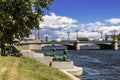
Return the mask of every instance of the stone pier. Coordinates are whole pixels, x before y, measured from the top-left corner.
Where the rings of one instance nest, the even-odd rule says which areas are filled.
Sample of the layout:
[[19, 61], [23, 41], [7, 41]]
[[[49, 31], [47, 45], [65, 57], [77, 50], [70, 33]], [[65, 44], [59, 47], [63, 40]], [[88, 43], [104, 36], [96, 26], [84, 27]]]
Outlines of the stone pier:
[[111, 43], [112, 45], [112, 49], [114, 50], [118, 50], [118, 44], [117, 40], [115, 40]]
[[118, 50], [118, 41], [116, 40], [114, 40], [110, 43], [108, 43], [96, 44], [99, 45], [101, 50]]
[[80, 40], [79, 42], [78, 40], [74, 42], [75, 51], [76, 50], [80, 50]]
[[75, 41], [73, 45], [68, 45], [70, 44], [66, 45], [68, 50], [80, 50], [80, 41], [76, 40], [78, 41]]

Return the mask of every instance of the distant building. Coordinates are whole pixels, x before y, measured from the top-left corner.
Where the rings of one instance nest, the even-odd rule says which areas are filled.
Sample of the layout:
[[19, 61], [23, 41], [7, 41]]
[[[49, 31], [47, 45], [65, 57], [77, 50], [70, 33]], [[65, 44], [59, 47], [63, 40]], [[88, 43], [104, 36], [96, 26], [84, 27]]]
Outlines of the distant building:
[[105, 40], [109, 41], [113, 41], [113, 38], [110, 37], [113, 35], [106, 35], [105, 38]]

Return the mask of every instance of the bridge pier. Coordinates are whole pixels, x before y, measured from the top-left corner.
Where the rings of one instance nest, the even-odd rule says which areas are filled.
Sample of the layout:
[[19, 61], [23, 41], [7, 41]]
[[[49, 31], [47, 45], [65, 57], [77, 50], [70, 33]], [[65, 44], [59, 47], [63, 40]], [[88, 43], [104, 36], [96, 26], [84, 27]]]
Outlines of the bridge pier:
[[118, 50], [118, 44], [117, 40], [112, 41], [110, 44], [103, 44], [105, 43], [101, 44], [96, 44], [99, 45], [101, 50]]
[[80, 50], [80, 41], [76, 40], [74, 43], [75, 50]]
[[77, 40], [78, 41], [75, 41], [73, 45], [66, 45], [68, 50], [80, 50], [80, 44], [78, 43], [81, 43]]
[[118, 50], [118, 44], [117, 40], [114, 40], [111, 44], [112, 46], [113, 51], [114, 50]]

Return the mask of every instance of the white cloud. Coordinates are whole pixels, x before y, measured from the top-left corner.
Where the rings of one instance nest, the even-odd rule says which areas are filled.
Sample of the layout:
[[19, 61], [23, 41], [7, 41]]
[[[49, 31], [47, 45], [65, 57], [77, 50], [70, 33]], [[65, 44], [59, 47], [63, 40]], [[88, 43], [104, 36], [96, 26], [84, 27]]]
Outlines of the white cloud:
[[85, 25], [94, 26], [100, 26], [105, 25], [105, 24], [98, 21], [94, 23], [89, 23]]
[[51, 15], [45, 15], [43, 18], [44, 21], [40, 24], [40, 27], [44, 27], [56, 29], [61, 28], [65, 28], [70, 25], [78, 22], [76, 21], [78, 20], [74, 20], [74, 19], [63, 16], [58, 16], [54, 13], [49, 14]]
[[109, 32], [115, 30], [118, 32], [120, 31], [120, 26], [101, 26], [103, 27], [99, 28], [99, 30], [107, 33], [111, 33]]
[[107, 22], [108, 22], [112, 24], [119, 24], [120, 22], [120, 18], [112, 18], [104, 21]]
[[[120, 21], [120, 19], [116, 18], [112, 18], [108, 20], [104, 20], [106, 21], [103, 23], [99, 21], [89, 23], [79, 24], [78, 25], [78, 21], [68, 17], [64, 16], [58, 16], [54, 13], [49, 14], [51, 15], [46, 15], [43, 17], [44, 21], [42, 23], [41, 21], [40, 27], [44, 28], [42, 29], [41, 30], [41, 35], [42, 39], [46, 39], [45, 38], [44, 34], [45, 36], [46, 34], [50, 36], [51, 39], [55, 39], [59, 38], [64, 39], [68, 39], [68, 36], [67, 31], [70, 31], [70, 39], [76, 39], [76, 32], [74, 31], [78, 30], [79, 31], [78, 34], [79, 37], [85, 37], [97, 39], [101, 37], [100, 31], [101, 32], [103, 32], [103, 35], [108, 34], [113, 34], [112, 31], [115, 30], [118, 32], [120, 31], [120, 27], [119, 25], [115, 25], [113, 24], [115, 24], [120, 23], [119, 19]], [[114, 25], [108, 25], [110, 24], [106, 23], [107, 22], [111, 23]]]

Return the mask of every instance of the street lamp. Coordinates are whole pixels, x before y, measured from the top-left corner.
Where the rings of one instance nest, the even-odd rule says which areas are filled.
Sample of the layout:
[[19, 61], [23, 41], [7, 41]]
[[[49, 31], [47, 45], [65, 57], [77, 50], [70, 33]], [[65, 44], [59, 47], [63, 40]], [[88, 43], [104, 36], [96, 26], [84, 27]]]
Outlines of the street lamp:
[[[38, 27], [38, 41], [40, 41], [40, 27]], [[34, 10], [31, 11], [36, 15], [38, 14], [38, 9], [34, 9]], [[33, 4], [31, 5], [34, 6], [34, 4], [35, 0], [32, 0]], [[35, 6], [35, 8], [38, 8], [38, 6]], [[40, 23], [39, 19], [38, 20]], [[36, 28], [35, 31], [36, 32]], [[34, 34], [36, 35], [36, 33]], [[36, 41], [36, 38], [35, 39]]]
[[114, 37], [115, 37], [117, 30], [114, 29], [113, 31]]
[[38, 41], [40, 41], [40, 28], [38, 28]]
[[101, 30], [100, 35], [101, 33], [101, 39], [103, 39], [102, 35], [103, 37], [103, 32]]
[[67, 32], [68, 36], [68, 41], [69, 39], [70, 31], [69, 33], [69, 31]]
[[37, 40], [36, 33], [36, 28], [34, 29], [35, 31], [35, 42]]
[[75, 33], [76, 31], [76, 41], [78, 38], [78, 32], [80, 31], [76, 30]]

